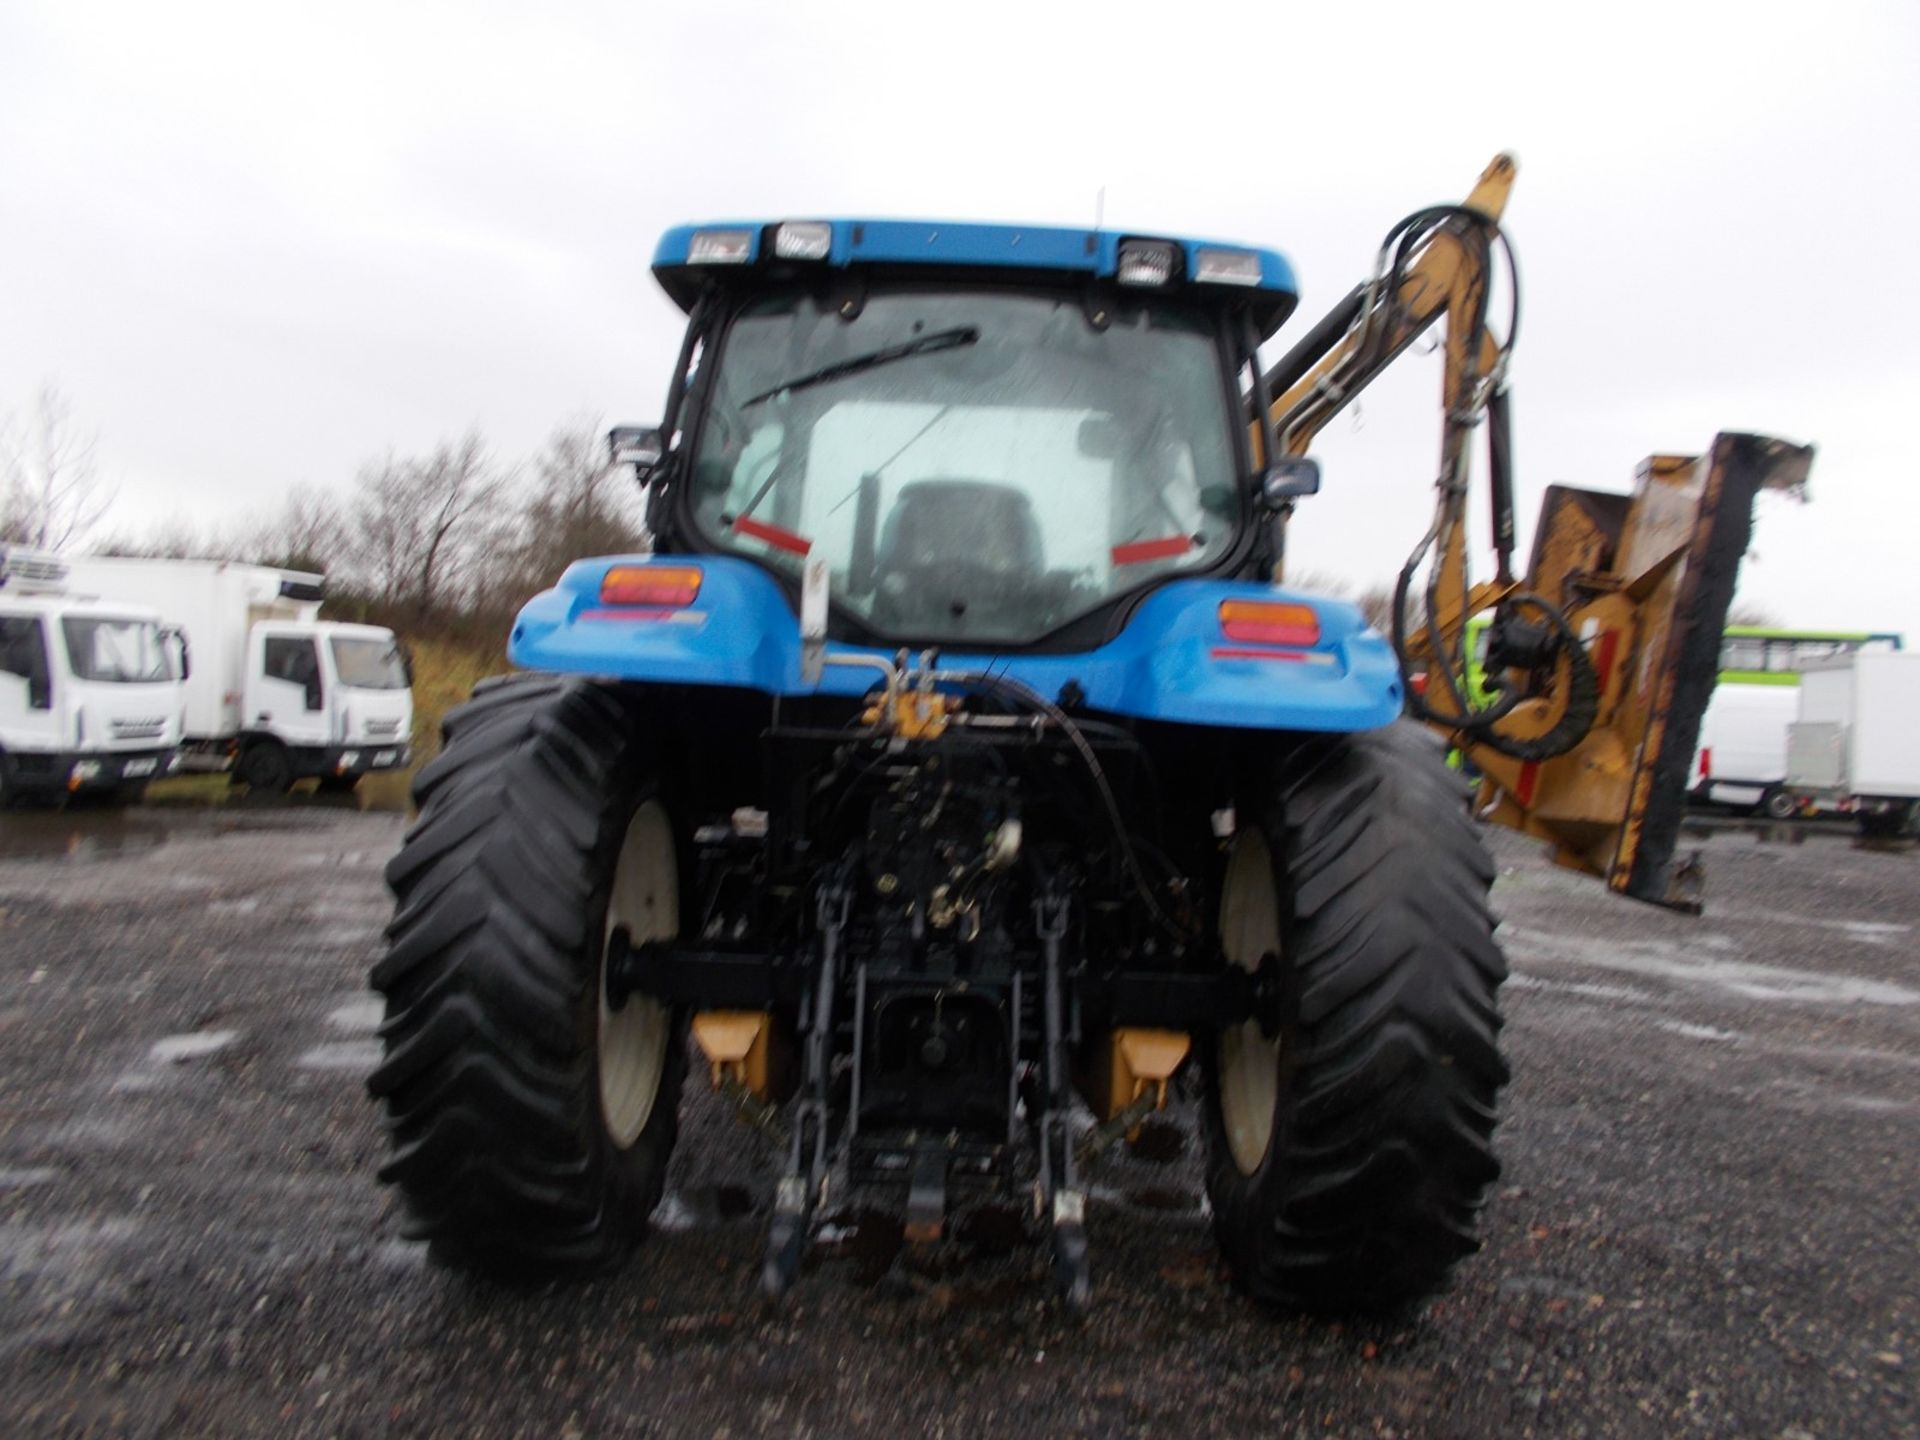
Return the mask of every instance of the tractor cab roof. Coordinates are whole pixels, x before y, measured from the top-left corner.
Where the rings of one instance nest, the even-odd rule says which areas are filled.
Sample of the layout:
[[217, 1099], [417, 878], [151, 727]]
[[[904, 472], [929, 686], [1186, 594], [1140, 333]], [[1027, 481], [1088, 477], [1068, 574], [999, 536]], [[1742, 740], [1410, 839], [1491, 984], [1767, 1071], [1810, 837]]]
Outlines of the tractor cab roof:
[[1072, 275], [1147, 292], [1158, 291], [1218, 305], [1246, 304], [1263, 339], [1272, 336], [1297, 303], [1297, 288], [1290, 262], [1274, 250], [1191, 239], [1076, 228], [917, 221], [840, 219], [811, 221], [731, 222], [680, 226], [666, 232], [656, 250], [652, 268], [664, 291], [686, 311], [709, 285], [754, 290], [820, 271], [1042, 283]]

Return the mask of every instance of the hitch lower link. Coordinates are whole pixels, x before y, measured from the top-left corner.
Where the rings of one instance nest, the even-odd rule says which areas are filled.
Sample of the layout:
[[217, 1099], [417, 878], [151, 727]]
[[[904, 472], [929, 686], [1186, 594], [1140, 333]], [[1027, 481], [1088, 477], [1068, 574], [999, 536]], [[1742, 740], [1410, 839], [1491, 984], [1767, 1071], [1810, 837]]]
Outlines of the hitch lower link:
[[[804, 1067], [800, 1092], [779, 1118], [784, 1123], [762, 1127], [787, 1143], [787, 1164], [777, 1186], [762, 1272], [762, 1291], [775, 1298], [788, 1292], [799, 1275], [817, 1209], [825, 1198], [834, 1144], [831, 1129], [832, 1039], [852, 886], [838, 875], [820, 890], [816, 912], [819, 931], [819, 973], [800, 1020], [804, 1039]], [[1076, 1178], [1081, 1157], [1070, 1133], [1071, 1091], [1069, 1040], [1062, 953], [1070, 909], [1064, 893], [1049, 889], [1035, 904], [1043, 961], [1043, 1107], [1038, 1121], [1039, 1175], [1033, 1194], [1038, 1215], [1051, 1219], [1054, 1277], [1069, 1308], [1083, 1312], [1092, 1299], [1085, 1195]], [[938, 1236], [944, 1206], [945, 1156], [916, 1155], [908, 1206], [908, 1235]], [[1129, 1112], [1115, 1118], [1126, 1126], [1142, 1118]]]
[[782, 1296], [798, 1278], [816, 1207], [824, 1196], [828, 1172], [834, 1007], [845, 931], [853, 893], [845, 875], [836, 873], [820, 889], [816, 911], [820, 940], [820, 961], [817, 985], [801, 1018], [805, 1041], [801, 1090], [791, 1107], [788, 1164], [777, 1186], [762, 1275], [762, 1288], [769, 1296]]
[[1051, 1218], [1055, 1282], [1070, 1309], [1082, 1313], [1091, 1302], [1091, 1275], [1086, 1224], [1086, 1195], [1076, 1182], [1077, 1155], [1070, 1135], [1071, 1085], [1062, 953], [1070, 913], [1067, 895], [1051, 886], [1035, 902], [1036, 931], [1042, 947], [1044, 1051], [1043, 1055], [1044, 1109], [1040, 1118], [1040, 1174], [1034, 1199], [1042, 1215]]

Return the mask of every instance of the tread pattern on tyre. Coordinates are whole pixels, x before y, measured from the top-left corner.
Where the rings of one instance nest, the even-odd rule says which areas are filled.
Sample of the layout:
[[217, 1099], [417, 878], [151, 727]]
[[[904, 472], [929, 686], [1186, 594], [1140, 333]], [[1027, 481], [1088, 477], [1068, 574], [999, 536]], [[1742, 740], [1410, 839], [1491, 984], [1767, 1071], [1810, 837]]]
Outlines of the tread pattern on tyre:
[[1326, 1310], [1380, 1310], [1409, 1302], [1437, 1288], [1455, 1262], [1476, 1249], [1476, 1211], [1500, 1168], [1491, 1148], [1498, 1092], [1509, 1076], [1498, 1047], [1497, 989], [1507, 973], [1486, 900], [1494, 868], [1476, 832], [1457, 777], [1445, 767], [1437, 740], [1404, 722], [1381, 731], [1305, 743], [1282, 761], [1265, 823], [1277, 870], [1287, 971], [1280, 1103], [1268, 1158], [1253, 1176], [1242, 1175], [1228, 1150], [1216, 1099], [1206, 1106], [1209, 1135], [1208, 1187], [1220, 1243], [1240, 1288], [1266, 1303]]
[[647, 1216], [658, 1201], [674, 1136], [682, 1056], [676, 1032], [652, 1117], [632, 1148], [615, 1150], [602, 1123], [595, 1056], [601, 932], [614, 856], [631, 812], [649, 793], [635, 711], [619, 690], [587, 680], [513, 677], [483, 686], [444, 723], [445, 749], [417, 775], [413, 795], [420, 814], [386, 873], [397, 904], [371, 984], [385, 997], [384, 1060], [367, 1083], [384, 1106], [393, 1153], [380, 1172], [406, 1199], [409, 1238], [426, 1239], [436, 1259], [509, 1280], [589, 1273], [617, 1262], [645, 1233]]

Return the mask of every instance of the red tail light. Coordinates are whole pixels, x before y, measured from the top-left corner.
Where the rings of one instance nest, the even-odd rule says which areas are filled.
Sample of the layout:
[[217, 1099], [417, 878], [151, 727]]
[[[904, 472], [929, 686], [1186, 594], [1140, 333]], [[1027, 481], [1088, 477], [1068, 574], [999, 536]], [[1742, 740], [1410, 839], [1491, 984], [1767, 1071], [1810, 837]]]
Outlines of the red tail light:
[[1235, 600], [1221, 602], [1218, 613], [1222, 633], [1226, 638], [1244, 643], [1290, 646], [1313, 646], [1321, 634], [1317, 615], [1311, 606], [1297, 603]]
[[654, 566], [616, 566], [606, 572], [600, 588], [600, 601], [605, 605], [679, 609], [692, 604], [698, 597], [703, 573], [696, 567]]

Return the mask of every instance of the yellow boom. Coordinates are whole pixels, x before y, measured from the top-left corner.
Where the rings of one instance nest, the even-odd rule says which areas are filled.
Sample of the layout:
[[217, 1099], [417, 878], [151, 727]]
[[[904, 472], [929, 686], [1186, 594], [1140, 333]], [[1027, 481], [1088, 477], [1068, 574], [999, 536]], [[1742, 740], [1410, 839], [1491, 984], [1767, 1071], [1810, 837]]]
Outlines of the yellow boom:
[[[1551, 842], [1559, 862], [1602, 877], [1618, 893], [1683, 908], [1697, 908], [1696, 877], [1676, 857], [1687, 779], [1706, 703], [1717, 675], [1719, 644], [1759, 489], [1805, 487], [1813, 449], [1757, 436], [1722, 433], [1702, 456], [1654, 456], [1641, 465], [1632, 495], [1550, 487], [1524, 580], [1511, 573], [1515, 538], [1505, 376], [1519, 310], [1514, 302], [1503, 336], [1491, 324], [1496, 256], [1507, 244], [1498, 226], [1517, 171], [1510, 155], [1490, 163], [1464, 202], [1416, 212], [1389, 234], [1373, 273], [1265, 374], [1276, 451], [1302, 456], [1318, 431], [1414, 341], [1444, 319], [1443, 430], [1434, 519], [1400, 575], [1393, 629], [1421, 718], [1447, 734], [1483, 775], [1479, 803], [1488, 818]], [[1489, 435], [1495, 566], [1491, 579], [1470, 584], [1465, 526], [1472, 435], [1483, 423]], [[1469, 693], [1465, 622], [1492, 610], [1486, 666], [1492, 694]]]

